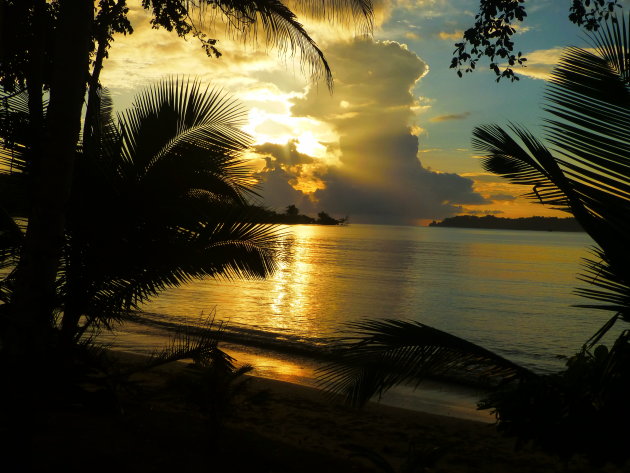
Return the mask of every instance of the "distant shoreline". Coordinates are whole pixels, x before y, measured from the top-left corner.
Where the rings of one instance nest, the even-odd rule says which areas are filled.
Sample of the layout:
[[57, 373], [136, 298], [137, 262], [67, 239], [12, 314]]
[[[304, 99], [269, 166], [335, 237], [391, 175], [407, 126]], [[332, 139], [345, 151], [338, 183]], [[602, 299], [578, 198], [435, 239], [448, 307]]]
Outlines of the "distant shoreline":
[[496, 217], [492, 215], [487, 215], [482, 217], [470, 215], [463, 215], [447, 218], [441, 221], [433, 221], [427, 226], [432, 227], [467, 228], [507, 230], [551, 231], [572, 232], [582, 232], [584, 231], [575, 218], [539, 217], [510, 218]]
[[349, 218], [348, 216], [338, 219], [332, 217], [324, 211], [318, 213], [317, 218], [312, 217], [299, 213], [299, 209], [293, 205], [288, 206], [285, 213], [279, 213], [274, 210], [259, 206], [252, 206], [249, 209], [248, 220], [258, 223], [271, 224], [296, 225], [335, 225], [344, 226], [348, 224]]

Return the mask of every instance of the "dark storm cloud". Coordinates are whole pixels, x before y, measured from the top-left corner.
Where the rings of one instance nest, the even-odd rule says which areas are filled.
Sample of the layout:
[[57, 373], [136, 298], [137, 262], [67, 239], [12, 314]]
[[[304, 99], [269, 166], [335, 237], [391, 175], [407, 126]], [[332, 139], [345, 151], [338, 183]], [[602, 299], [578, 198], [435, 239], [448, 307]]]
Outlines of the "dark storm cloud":
[[305, 164], [310, 164], [314, 162], [314, 158], [299, 152], [297, 150], [295, 141], [291, 141], [286, 144], [282, 144], [266, 143], [255, 147], [254, 150], [265, 157], [267, 161], [267, 167], [273, 169], [281, 165], [290, 166], [299, 166]]

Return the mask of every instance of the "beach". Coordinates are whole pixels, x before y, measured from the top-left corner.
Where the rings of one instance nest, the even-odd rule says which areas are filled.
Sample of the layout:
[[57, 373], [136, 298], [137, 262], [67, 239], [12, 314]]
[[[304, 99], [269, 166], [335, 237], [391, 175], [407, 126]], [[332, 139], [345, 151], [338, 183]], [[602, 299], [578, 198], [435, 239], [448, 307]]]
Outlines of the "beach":
[[[478, 401], [484, 397], [485, 393], [483, 389], [467, 386], [461, 383], [450, 383], [426, 380], [417, 387], [398, 386], [385, 393], [379, 403], [390, 406], [489, 423], [495, 420], [489, 411], [479, 411], [476, 406]], [[249, 365], [253, 368], [252, 374], [257, 377], [271, 380], [284, 381], [294, 385], [317, 388], [317, 369], [325, 365], [325, 360], [310, 356], [301, 355], [292, 351], [282, 351], [283, 345], [277, 345], [272, 349], [257, 346], [221, 341], [220, 348], [233, 358], [238, 366]], [[156, 327], [149, 327], [132, 323], [126, 323], [115, 332], [101, 334], [100, 342], [120, 352], [146, 356], [170, 344], [177, 339], [178, 334]]]
[[[354, 409], [316, 389], [287, 382], [256, 377], [247, 377], [244, 391], [234, 398], [231, 411], [220, 428], [208, 420], [208, 413], [175, 396], [145, 396], [148, 392], [173, 391], [172, 381], [189, 369], [187, 363], [174, 363], [165, 367], [135, 375], [132, 380], [136, 386], [144, 386], [144, 397], [121, 390], [119, 407], [112, 410], [66, 409], [51, 413], [34, 437], [33, 471], [119, 471], [322, 472], [380, 471], [366, 457], [376, 454], [390, 464], [394, 471], [419, 471], [451, 473], [528, 472], [618, 472], [612, 467], [596, 470], [579, 461], [571, 461], [568, 470], [557, 460], [530, 448], [515, 451], [513, 440], [502, 438], [491, 424], [371, 403], [363, 409]], [[427, 469], [403, 470], [411, 453]], [[136, 362], [141, 356], [117, 353], [127, 363]]]

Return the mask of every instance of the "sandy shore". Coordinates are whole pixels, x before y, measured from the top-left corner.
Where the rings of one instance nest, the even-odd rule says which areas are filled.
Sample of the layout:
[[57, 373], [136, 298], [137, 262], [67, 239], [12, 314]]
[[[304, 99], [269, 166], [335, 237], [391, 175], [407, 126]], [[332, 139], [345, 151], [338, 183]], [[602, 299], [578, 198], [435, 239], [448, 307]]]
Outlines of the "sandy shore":
[[[381, 401], [383, 404], [442, 415], [486, 422], [493, 422], [494, 418], [487, 412], [477, 411], [476, 404], [485, 395], [479, 390], [458, 385], [426, 381], [418, 389], [402, 388], [395, 388], [386, 394]], [[322, 366], [322, 362], [308, 357], [256, 347], [222, 342], [220, 347], [235, 359], [239, 365], [248, 364], [255, 368], [253, 374], [259, 377], [312, 387], [316, 387], [316, 369]], [[134, 330], [118, 332], [118, 336], [103, 340], [119, 351], [148, 355], [157, 347], [168, 346], [172, 333], [154, 328], [138, 327]], [[133, 327], [135, 324], [126, 324], [126, 328]]]
[[[138, 396], [131, 392], [121, 392], [121, 401], [115, 410], [64, 409], [50, 415], [35, 437], [33, 448], [33, 471], [137, 471], [298, 472], [335, 472], [378, 471], [371, 462], [356, 454], [359, 450], [380, 456], [398, 472], [411, 471], [462, 473], [523, 472], [619, 472], [615, 469], [594, 470], [578, 462], [570, 463], [568, 471], [556, 460], [531, 449], [515, 451], [513, 442], [498, 435], [491, 424], [372, 404], [361, 410], [353, 409], [331, 399], [316, 389], [275, 380], [251, 377], [244, 392], [235, 398], [231, 415], [225, 419], [224, 428], [218, 429], [199, 408], [182, 398], [165, 396]], [[184, 365], [176, 364], [167, 368], [135, 376], [135, 386], [152, 388], [145, 393], [165, 386], [172, 391], [172, 380], [185, 370]], [[410, 451], [414, 451], [427, 469], [403, 470]]]

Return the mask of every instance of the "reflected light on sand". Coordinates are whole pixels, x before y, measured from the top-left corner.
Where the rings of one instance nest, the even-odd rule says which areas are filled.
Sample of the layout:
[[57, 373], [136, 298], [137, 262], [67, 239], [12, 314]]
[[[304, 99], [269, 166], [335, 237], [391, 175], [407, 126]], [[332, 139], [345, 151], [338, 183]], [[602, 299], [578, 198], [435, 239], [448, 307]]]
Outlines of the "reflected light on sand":
[[274, 379], [309, 386], [315, 386], [315, 363], [311, 360], [304, 360], [300, 363], [294, 360], [284, 359], [275, 354], [275, 356], [267, 355], [257, 350], [246, 349], [233, 345], [229, 344], [221, 347], [224, 351], [237, 360], [239, 366], [250, 364], [255, 368], [251, 374], [260, 377]]

